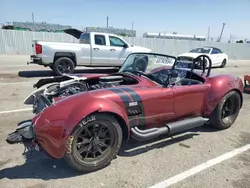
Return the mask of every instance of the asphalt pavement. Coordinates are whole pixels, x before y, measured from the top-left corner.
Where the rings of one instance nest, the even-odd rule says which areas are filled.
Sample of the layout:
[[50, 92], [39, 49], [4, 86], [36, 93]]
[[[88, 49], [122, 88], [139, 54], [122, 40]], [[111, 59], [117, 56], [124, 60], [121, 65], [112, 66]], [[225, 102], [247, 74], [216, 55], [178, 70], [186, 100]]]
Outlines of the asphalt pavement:
[[[169, 187], [178, 188], [197, 188], [223, 187], [232, 188], [250, 188], [250, 149], [243, 152], [237, 151], [237, 155], [231, 157], [226, 160], [217, 160], [216, 164], [208, 168], [208, 161], [223, 155], [230, 156], [231, 152], [238, 148], [250, 145], [250, 125], [249, 121], [250, 95], [244, 94], [244, 102], [243, 107], [237, 120], [231, 128], [223, 131], [219, 131], [207, 126], [195, 129], [171, 138], [164, 137], [148, 142], [138, 143], [132, 140], [127, 143], [124, 143], [117, 158], [112, 161], [111, 165], [99, 171], [87, 174], [77, 173], [72, 169], [62, 160], [55, 160], [50, 158], [41, 152], [28, 151], [23, 144], [14, 145], [10, 145], [5, 142], [6, 135], [15, 129], [17, 123], [23, 120], [29, 119], [33, 116], [30, 110], [30, 106], [24, 106], [23, 101], [27, 95], [35, 89], [31, 86], [41, 78], [54, 75], [50, 69], [35, 65], [25, 65], [29, 58], [28, 56], [16, 56], [0, 55], [0, 152], [0, 187], [7, 188], [50, 188], [74, 188], [78, 187], [91, 188], [102, 187], [113, 188], [122, 187], [135, 188], [156, 186], [161, 187], [160, 182], [175, 182]], [[235, 60], [229, 62], [226, 68], [218, 68], [211, 70], [220, 73], [231, 73], [239, 76], [243, 78], [244, 74], [250, 74], [250, 61], [243, 61]], [[94, 69], [90, 68], [86, 69], [82, 67], [77, 69], [77, 72], [106, 72], [104, 68]], [[196, 170], [198, 165], [200, 169], [198, 173]], [[111, 68], [107, 71], [112, 72]]]

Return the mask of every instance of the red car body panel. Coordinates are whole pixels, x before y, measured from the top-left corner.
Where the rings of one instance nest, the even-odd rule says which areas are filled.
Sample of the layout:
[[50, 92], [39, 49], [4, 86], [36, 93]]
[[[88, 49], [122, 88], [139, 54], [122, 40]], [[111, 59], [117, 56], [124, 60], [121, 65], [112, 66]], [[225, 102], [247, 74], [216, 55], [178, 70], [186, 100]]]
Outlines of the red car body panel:
[[[199, 85], [163, 87], [152, 81], [144, 77], [136, 76], [130, 76], [138, 79], [138, 84], [132, 85], [121, 86], [113, 88], [101, 89], [82, 93], [63, 99], [48, 107], [42, 112], [34, 117], [33, 120], [36, 138], [47, 153], [56, 158], [62, 158], [66, 150], [66, 146], [67, 138], [75, 127], [81, 120], [95, 112], [106, 112], [114, 114], [126, 128], [129, 136], [130, 134], [130, 127], [141, 125], [148, 127], [154, 127], [161, 126], [168, 122], [187, 117], [201, 115], [199, 116], [208, 117], [224, 95], [228, 92], [233, 89], [239, 92], [242, 97], [243, 85], [242, 80], [234, 76], [224, 75], [211, 75], [208, 77], [203, 76], [203, 74], [196, 71], [197, 74], [204, 78], [204, 83]], [[141, 108], [142, 114], [132, 117], [128, 117], [127, 111], [129, 103], [138, 102]], [[89, 75], [84, 74], [83, 77], [93, 78], [101, 75]], [[132, 108], [130, 113], [134, 113]], [[108, 75], [103, 73], [101, 76]]]

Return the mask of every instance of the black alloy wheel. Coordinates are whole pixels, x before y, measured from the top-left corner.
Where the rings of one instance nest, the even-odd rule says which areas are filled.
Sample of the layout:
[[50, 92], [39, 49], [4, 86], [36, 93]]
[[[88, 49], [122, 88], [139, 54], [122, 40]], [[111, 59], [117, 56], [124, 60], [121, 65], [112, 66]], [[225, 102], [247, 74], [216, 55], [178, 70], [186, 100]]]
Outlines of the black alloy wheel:
[[241, 98], [238, 92], [236, 91], [231, 91], [228, 93], [223, 97], [218, 105], [213, 112], [210, 119], [212, 125], [217, 128], [220, 129], [226, 129], [230, 127], [236, 120], [239, 114], [239, 113], [241, 106]]
[[80, 163], [83, 161], [86, 163], [96, 162], [97, 163], [110, 152], [111, 149], [114, 144], [114, 133], [104, 124], [106, 123], [91, 123], [88, 125], [83, 127], [82, 131], [80, 132], [76, 135], [76, 139], [74, 141], [75, 150], [75, 154], [77, 159]]
[[[108, 165], [115, 156], [119, 150], [121, 144], [122, 138], [122, 132], [121, 128], [116, 119], [109, 115], [101, 114], [97, 114], [89, 117], [91, 119], [84, 120], [78, 125], [76, 129], [69, 138], [67, 146], [67, 151], [65, 157], [66, 161], [74, 168], [79, 171], [88, 172], [94, 171], [104, 167]], [[86, 124], [83, 122], [90, 121]]]
[[232, 96], [226, 99], [222, 106], [221, 113], [221, 119], [224, 124], [228, 124], [233, 121], [234, 121], [235, 117], [234, 115], [237, 113], [238, 109], [238, 104], [237, 106], [238, 100], [238, 98], [234, 95], [232, 95]]

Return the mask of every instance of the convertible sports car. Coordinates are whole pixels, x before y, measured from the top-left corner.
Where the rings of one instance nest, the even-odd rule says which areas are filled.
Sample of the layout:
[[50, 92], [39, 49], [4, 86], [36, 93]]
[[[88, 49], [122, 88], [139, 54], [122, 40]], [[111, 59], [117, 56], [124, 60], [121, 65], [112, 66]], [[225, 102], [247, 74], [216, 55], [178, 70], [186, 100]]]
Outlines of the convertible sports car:
[[[119, 151], [122, 141], [130, 138], [140, 141], [152, 139], [164, 134], [169, 135], [176, 134], [208, 123], [219, 129], [229, 128], [237, 118], [243, 102], [243, 83], [241, 79], [233, 75], [210, 75], [211, 65], [211, 59], [205, 55], [201, 55], [195, 59], [193, 65], [199, 58], [210, 63], [208, 69], [194, 70], [194, 66], [190, 69], [184, 67], [187, 63], [178, 61], [176, 57], [153, 53], [132, 53], [127, 58], [119, 71], [109, 75], [103, 74], [95, 75], [91, 74], [77, 75], [66, 75], [53, 78], [46, 78], [40, 80], [33, 86], [39, 88], [25, 100], [25, 104], [33, 105], [35, 116], [32, 120], [21, 123], [16, 131], [8, 135], [7, 142], [18, 133], [23, 138], [32, 139], [36, 146], [55, 158], [63, 158], [74, 168], [79, 171], [90, 172], [103, 168], [109, 164]], [[47, 87], [42, 88], [45, 84], [51, 84]]]
[[[178, 55], [178, 58], [182, 60], [190, 60], [191, 62], [189, 65], [192, 65], [192, 59], [193, 60], [199, 56], [199, 55], [203, 54], [209, 56], [212, 62], [212, 67], [221, 67], [221, 68], [225, 67], [228, 61], [228, 57], [227, 54], [223, 53], [220, 49], [213, 47], [203, 46], [205, 47], [200, 47], [193, 49], [187, 53], [182, 54]], [[208, 63], [206, 61], [205, 66], [208, 67]], [[201, 66], [200, 68], [202, 68]]]

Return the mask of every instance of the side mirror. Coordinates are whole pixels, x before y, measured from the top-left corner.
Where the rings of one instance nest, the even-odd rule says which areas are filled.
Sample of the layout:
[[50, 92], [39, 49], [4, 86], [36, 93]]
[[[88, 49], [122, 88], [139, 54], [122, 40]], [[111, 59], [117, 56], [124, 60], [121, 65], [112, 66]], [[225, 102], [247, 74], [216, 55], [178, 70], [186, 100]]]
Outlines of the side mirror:
[[128, 46], [129, 45], [125, 44], [124, 43], [123, 48], [128, 48]]

